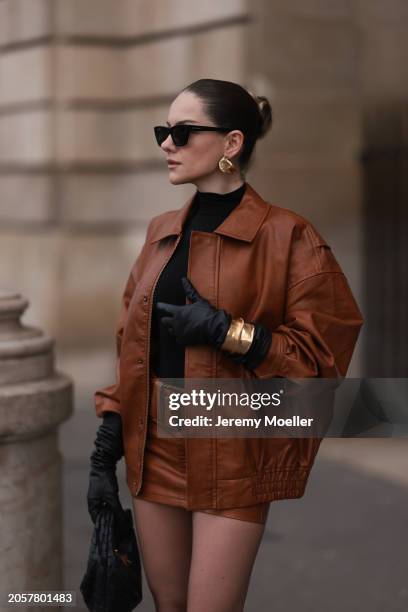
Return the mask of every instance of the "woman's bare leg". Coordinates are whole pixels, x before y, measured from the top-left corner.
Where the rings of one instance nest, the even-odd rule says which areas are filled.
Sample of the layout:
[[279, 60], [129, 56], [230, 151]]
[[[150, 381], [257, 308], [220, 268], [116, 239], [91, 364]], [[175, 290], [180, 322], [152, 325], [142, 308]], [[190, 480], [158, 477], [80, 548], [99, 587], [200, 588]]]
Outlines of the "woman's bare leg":
[[253, 566], [265, 528], [263, 524], [199, 512], [193, 512], [193, 545], [188, 589], [187, 612], [239, 612], [243, 610]]
[[188, 580], [191, 557], [192, 535], [192, 513], [180, 507], [174, 507], [137, 498], [133, 498], [133, 503], [135, 522], [143, 565], [147, 581], [154, 600], [157, 612], [185, 612], [187, 608], [187, 596]]

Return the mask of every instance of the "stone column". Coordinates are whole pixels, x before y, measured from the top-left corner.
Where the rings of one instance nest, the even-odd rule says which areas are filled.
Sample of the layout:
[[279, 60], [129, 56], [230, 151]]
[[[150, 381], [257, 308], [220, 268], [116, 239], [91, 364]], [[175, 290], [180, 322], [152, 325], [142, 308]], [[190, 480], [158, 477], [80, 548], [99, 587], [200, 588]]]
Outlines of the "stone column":
[[[0, 463], [1, 467], [0, 490], [1, 507], [0, 520], [1, 547], [0, 564], [0, 592], [4, 598], [7, 592], [17, 592], [62, 589], [62, 488], [61, 455], [58, 449], [58, 425], [72, 413], [72, 384], [69, 378], [54, 370], [53, 339], [44, 335], [40, 329], [23, 325], [20, 319], [29, 302], [17, 293], [3, 292], [0, 296]], [[26, 607], [30, 611], [41, 608]]]

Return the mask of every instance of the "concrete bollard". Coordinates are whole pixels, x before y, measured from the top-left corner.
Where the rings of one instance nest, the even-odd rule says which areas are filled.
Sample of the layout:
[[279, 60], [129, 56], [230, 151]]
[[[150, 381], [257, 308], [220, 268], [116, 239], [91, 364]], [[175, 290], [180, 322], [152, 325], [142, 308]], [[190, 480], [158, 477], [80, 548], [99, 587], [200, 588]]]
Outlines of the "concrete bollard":
[[[62, 468], [61, 455], [58, 448], [58, 425], [72, 414], [72, 379], [54, 370], [54, 340], [44, 335], [39, 329], [23, 325], [19, 320], [29, 303], [18, 294], [3, 291], [0, 295], [0, 529], [1, 552], [0, 557], [0, 592], [4, 600], [7, 593], [19, 593], [31, 591], [63, 590], [62, 559]], [[44, 609], [40, 607], [19, 605], [18, 609], [30, 611]]]

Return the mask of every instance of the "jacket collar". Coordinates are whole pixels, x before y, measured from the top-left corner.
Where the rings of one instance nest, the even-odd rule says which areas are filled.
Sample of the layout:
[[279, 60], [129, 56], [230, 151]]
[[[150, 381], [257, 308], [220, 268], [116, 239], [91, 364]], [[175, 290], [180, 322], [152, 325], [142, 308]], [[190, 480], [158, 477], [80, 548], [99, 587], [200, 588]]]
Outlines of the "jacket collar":
[[[255, 190], [247, 181], [246, 183], [246, 189], [242, 198], [238, 205], [234, 208], [224, 221], [214, 230], [214, 233], [224, 235], [238, 240], [242, 240], [246, 242], [251, 242], [254, 238], [268, 213], [269, 205]], [[190, 197], [182, 208], [175, 211], [171, 211], [163, 217], [153, 231], [153, 235], [150, 239], [150, 244], [172, 235], [180, 235], [183, 229], [183, 225], [189, 214], [195, 195]]]

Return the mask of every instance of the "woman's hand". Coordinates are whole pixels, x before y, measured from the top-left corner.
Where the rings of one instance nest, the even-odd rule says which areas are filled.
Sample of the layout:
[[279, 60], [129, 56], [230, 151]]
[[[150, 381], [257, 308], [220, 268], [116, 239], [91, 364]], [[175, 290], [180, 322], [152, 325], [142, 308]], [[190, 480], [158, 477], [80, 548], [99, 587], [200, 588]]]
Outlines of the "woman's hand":
[[162, 316], [161, 320], [168, 330], [170, 334], [174, 335], [178, 343], [184, 345], [192, 345], [207, 344], [215, 348], [219, 348], [223, 343], [231, 322], [232, 318], [225, 310], [217, 309], [211, 305], [209, 301], [202, 297], [187, 278], [183, 276], [182, 283], [186, 295], [192, 303], [182, 306], [170, 304], [162, 302], [158, 302], [156, 306], [157, 310], [163, 315], [170, 315], [168, 316]]
[[90, 458], [91, 467], [89, 477], [89, 484], [87, 497], [88, 511], [94, 524], [99, 511], [105, 506], [109, 506], [119, 522], [123, 516], [124, 511], [119, 500], [118, 489], [119, 491], [116, 473], [116, 463], [123, 455], [122, 422], [121, 416], [117, 413], [111, 412], [106, 412], [103, 418], [103, 422], [98, 429], [95, 444], [95, 449]]

